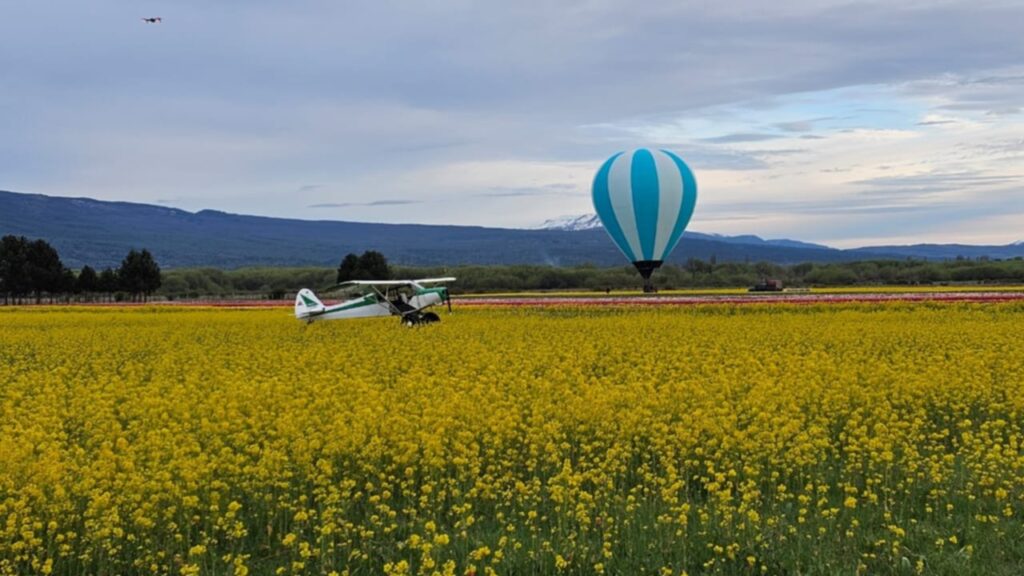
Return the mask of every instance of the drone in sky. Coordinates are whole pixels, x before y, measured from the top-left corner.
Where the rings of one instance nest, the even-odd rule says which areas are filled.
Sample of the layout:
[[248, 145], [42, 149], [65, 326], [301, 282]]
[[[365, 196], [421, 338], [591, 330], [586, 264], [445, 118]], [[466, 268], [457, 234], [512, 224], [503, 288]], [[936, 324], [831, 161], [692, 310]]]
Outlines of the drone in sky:
[[147, 23], [154, 24], [158, 23], [162, 23], [162, 17], [143, 17], [142, 20]]

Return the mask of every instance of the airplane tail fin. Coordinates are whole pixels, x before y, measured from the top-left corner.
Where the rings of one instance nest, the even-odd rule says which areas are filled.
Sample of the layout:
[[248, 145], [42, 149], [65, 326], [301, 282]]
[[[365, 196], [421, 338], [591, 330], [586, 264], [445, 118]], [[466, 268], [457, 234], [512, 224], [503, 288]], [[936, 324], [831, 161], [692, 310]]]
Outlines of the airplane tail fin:
[[297, 319], [305, 319], [314, 314], [321, 312], [325, 308], [323, 304], [310, 289], [303, 288], [297, 293], [294, 306], [295, 315]]

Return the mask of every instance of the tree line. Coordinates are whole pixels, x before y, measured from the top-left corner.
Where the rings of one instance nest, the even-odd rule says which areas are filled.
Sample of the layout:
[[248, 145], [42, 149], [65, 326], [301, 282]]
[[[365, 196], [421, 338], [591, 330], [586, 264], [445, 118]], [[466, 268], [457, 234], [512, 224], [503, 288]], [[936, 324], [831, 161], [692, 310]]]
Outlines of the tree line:
[[[431, 267], [392, 266], [380, 252], [368, 251], [361, 255], [347, 254], [336, 268], [246, 268], [231, 270], [208, 268], [177, 269], [163, 272], [148, 250], [130, 250], [118, 268], [109, 267], [99, 272], [86, 265], [77, 274], [63, 265], [56, 250], [44, 240], [29, 240], [24, 237], [6, 236], [0, 239], [0, 293], [4, 302], [94, 300], [144, 300], [155, 294], [169, 299], [241, 296], [278, 299], [287, 298], [305, 286], [321, 292], [347, 280], [456, 276], [459, 280], [451, 285], [453, 293], [547, 290], [587, 290], [591, 291], [634, 290], [642, 284], [633, 266], [600, 267], [589, 265], [562, 267], [534, 265], [510, 265]], [[693, 258], [680, 265], [665, 265], [653, 275], [657, 289], [752, 286], [765, 277], [781, 280], [786, 287], [820, 287], [862, 285], [910, 285], [976, 283], [1024, 283], [1024, 259], [997, 260], [960, 258], [948, 261], [904, 260], [877, 260], [835, 263], [804, 263], [783, 265], [766, 262], [719, 262], [714, 258], [703, 260]]]
[[382, 253], [370, 250], [358, 256], [353, 253], [347, 254], [342, 260], [337, 271], [336, 279], [338, 283], [354, 280], [387, 280], [391, 278], [392, 273], [386, 257]]
[[108, 267], [99, 272], [87, 265], [82, 267], [77, 274], [63, 264], [57, 250], [43, 239], [30, 240], [23, 236], [7, 235], [0, 239], [0, 292], [4, 304], [47, 301], [51, 302], [119, 300], [144, 301], [160, 288], [162, 279], [160, 267], [148, 250], [130, 250], [117, 268]]
[[[367, 251], [360, 255], [349, 253], [343, 258], [336, 269], [313, 267], [251, 267], [228, 270], [216, 268], [199, 268], [177, 269], [166, 272], [160, 294], [170, 299], [195, 299], [212, 296], [217, 297], [244, 296], [256, 298], [280, 299], [293, 296], [300, 288], [311, 288], [318, 292], [331, 289], [337, 284], [351, 280], [384, 280], [396, 277], [385, 256], [378, 251]], [[413, 278], [402, 274], [415, 274], [416, 268], [400, 269], [402, 278]]]
[[[459, 279], [450, 285], [452, 293], [468, 293], [531, 290], [636, 290], [643, 284], [633, 266], [600, 267], [594, 266], [559, 267], [533, 265], [510, 265], [431, 267], [389, 266], [387, 276], [378, 269], [372, 277], [368, 274], [349, 275], [353, 271], [350, 264], [334, 269], [325, 267], [281, 268], [254, 267], [230, 270], [208, 268], [171, 270], [166, 273], [163, 286], [158, 293], [174, 298], [247, 295], [262, 298], [286, 298], [301, 288], [323, 290], [347, 279], [418, 278], [455, 275]], [[810, 263], [783, 265], [768, 263], [721, 262], [694, 259], [680, 266], [666, 265], [656, 271], [653, 278], [658, 289], [751, 287], [763, 278], [780, 279], [786, 287], [822, 287], [860, 285], [917, 285], [971, 283], [1024, 284], [1024, 260], [958, 260], [954, 261], [888, 260], [820, 264]]]

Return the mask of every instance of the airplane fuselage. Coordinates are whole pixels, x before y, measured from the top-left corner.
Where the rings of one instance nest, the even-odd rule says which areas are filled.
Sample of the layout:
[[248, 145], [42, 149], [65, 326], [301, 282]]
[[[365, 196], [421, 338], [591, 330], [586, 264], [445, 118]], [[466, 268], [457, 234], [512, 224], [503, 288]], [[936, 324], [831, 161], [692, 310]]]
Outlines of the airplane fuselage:
[[370, 293], [330, 306], [322, 305], [319, 301], [305, 297], [301, 292], [297, 297], [295, 307], [296, 317], [308, 322], [327, 320], [363, 318], [382, 316], [402, 315], [396, 311], [396, 307], [403, 308], [402, 312], [418, 312], [428, 307], [441, 303], [444, 299], [444, 288], [419, 288], [405, 301], [394, 300], [390, 302], [376, 293]]

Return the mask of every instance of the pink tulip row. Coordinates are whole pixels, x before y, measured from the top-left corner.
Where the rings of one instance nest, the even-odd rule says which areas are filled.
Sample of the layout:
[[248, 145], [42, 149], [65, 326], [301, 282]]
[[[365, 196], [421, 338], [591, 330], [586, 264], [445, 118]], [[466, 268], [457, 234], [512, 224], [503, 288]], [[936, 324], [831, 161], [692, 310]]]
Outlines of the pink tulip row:
[[489, 297], [455, 300], [458, 306], [599, 306], [732, 304], [812, 304], [835, 303], [910, 302], [932, 301], [939, 302], [995, 302], [1024, 301], [1024, 292], [948, 292], [944, 293], [917, 293], [803, 294], [775, 295], [701, 296], [594, 297]]

